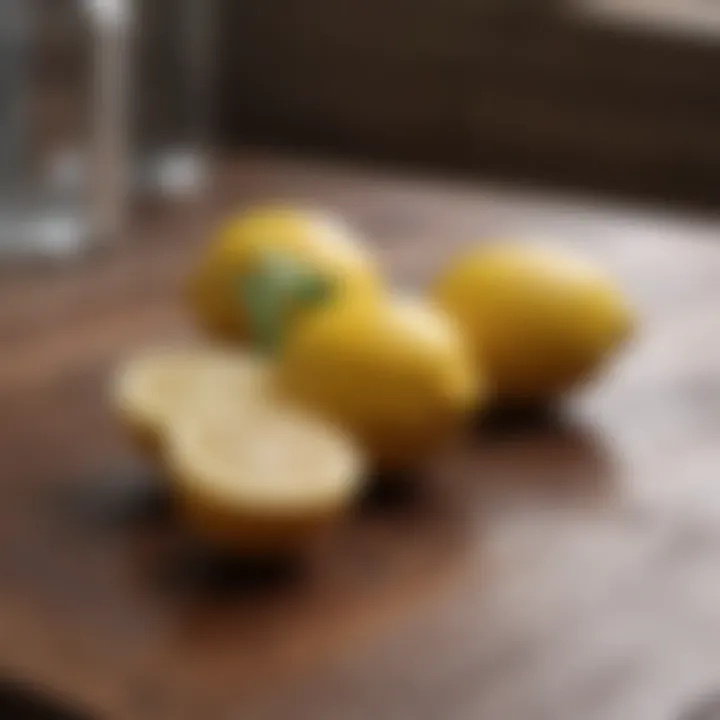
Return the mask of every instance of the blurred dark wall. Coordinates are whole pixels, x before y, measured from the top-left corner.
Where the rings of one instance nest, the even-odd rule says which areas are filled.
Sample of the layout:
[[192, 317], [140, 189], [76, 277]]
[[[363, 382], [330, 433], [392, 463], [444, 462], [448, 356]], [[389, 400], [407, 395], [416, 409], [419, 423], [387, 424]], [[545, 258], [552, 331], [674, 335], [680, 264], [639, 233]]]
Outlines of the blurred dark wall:
[[716, 204], [720, 199], [720, 42], [630, 27], [610, 29], [572, 12], [572, 4], [515, 0], [225, 0], [222, 19], [221, 114], [224, 137], [232, 144], [247, 142], [297, 146], [373, 158], [596, 187]]

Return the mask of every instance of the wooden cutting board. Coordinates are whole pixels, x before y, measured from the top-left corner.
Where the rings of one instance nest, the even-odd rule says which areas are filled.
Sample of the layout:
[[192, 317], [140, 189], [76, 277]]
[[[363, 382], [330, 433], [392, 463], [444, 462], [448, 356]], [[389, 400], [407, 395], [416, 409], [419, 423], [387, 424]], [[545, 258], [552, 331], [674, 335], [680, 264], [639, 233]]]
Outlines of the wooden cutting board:
[[[223, 168], [214, 196], [200, 206], [146, 218], [117, 249], [62, 271], [3, 277], [0, 292], [0, 662], [4, 680], [25, 682], [62, 705], [103, 720], [321, 720], [423, 720], [709, 720], [720, 717], [713, 700], [720, 687], [720, 256], [717, 224], [547, 198], [481, 186], [456, 185], [248, 155]], [[624, 286], [644, 319], [641, 336], [609, 377], [549, 420], [527, 418], [476, 427], [414, 486], [384, 486], [370, 494], [344, 527], [301, 566], [222, 566], [194, 553], [112, 421], [103, 396], [109, 370], [125, 353], [149, 341], [190, 337], [181, 297], [182, 280], [209, 228], [233, 205], [276, 197], [316, 201], [340, 209], [371, 234], [379, 255], [397, 286], [420, 288], [451, 252], [479, 237], [516, 235], [569, 245], [610, 269]], [[0, 710], [10, 705], [0, 685]]]

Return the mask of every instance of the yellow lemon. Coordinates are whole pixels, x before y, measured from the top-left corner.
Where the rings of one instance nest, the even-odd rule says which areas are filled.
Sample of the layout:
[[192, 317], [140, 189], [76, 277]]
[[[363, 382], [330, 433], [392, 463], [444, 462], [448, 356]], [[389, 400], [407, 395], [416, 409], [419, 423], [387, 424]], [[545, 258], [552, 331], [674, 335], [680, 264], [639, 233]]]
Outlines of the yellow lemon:
[[444, 313], [417, 299], [392, 297], [377, 303], [335, 303], [303, 319], [288, 336], [279, 358], [278, 383], [282, 391], [348, 429], [378, 464], [392, 469], [416, 464], [446, 439], [476, 404], [479, 390], [476, 371], [458, 328]]
[[183, 414], [198, 412], [204, 408], [214, 408], [215, 413], [224, 407], [231, 408], [236, 415], [253, 406], [254, 400], [264, 395], [269, 385], [269, 368], [264, 361], [251, 355], [218, 349], [198, 348], [152, 348], [139, 352], [121, 365], [116, 374], [112, 388], [112, 403], [119, 418], [139, 447], [154, 457], [158, 454], [170, 421]]
[[477, 362], [486, 370], [500, 400], [515, 403], [545, 401], [573, 387], [596, 371], [632, 333], [634, 323], [633, 314], [621, 293], [604, 273], [590, 264], [568, 255], [542, 248], [508, 244], [477, 248], [455, 259], [439, 277], [433, 293], [440, 306], [457, 319], [473, 346]]
[[353, 231], [338, 218], [326, 212], [293, 206], [275, 205], [252, 209], [224, 223], [214, 242], [210, 244], [189, 283], [190, 304], [199, 324], [212, 336], [226, 340], [250, 340], [252, 326], [247, 296], [243, 294], [243, 282], [258, 272], [267, 258], [277, 255], [300, 264], [304, 270], [324, 280], [337, 298], [376, 293], [381, 284], [372, 258]]
[[252, 414], [199, 413], [184, 416], [171, 423], [167, 441], [165, 463], [181, 513], [198, 536], [217, 548], [244, 553], [300, 550], [344, 515], [362, 487], [365, 463], [355, 444], [337, 429], [299, 410], [272, 403], [258, 405]]

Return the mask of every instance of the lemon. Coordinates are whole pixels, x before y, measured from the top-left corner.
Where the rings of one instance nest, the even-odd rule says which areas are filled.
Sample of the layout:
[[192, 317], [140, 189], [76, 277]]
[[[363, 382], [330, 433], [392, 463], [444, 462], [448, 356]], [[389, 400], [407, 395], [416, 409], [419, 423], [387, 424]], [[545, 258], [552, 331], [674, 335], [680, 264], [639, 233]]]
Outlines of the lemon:
[[423, 459], [449, 437], [478, 399], [479, 385], [476, 371], [458, 328], [444, 313], [416, 298], [390, 297], [379, 303], [334, 303], [303, 320], [288, 336], [278, 359], [278, 384], [282, 392], [343, 426], [359, 439], [361, 445], [379, 465], [391, 469], [412, 466]]
[[269, 369], [265, 362], [247, 354], [218, 349], [198, 348], [154, 348], [141, 351], [123, 363], [116, 374], [112, 389], [112, 399], [115, 411], [135, 442], [152, 456], [157, 455], [169, 423], [181, 414], [197, 412], [205, 408], [214, 408], [216, 412], [223, 407], [231, 408], [235, 414], [252, 406], [253, 399], [265, 393], [269, 384]]
[[362, 487], [364, 462], [356, 446], [337, 429], [303, 412], [279, 404], [267, 403], [256, 407], [253, 413], [233, 417], [227, 414], [201, 413], [181, 417], [171, 424], [166, 449], [165, 463], [182, 515], [199, 537], [217, 548], [240, 552], [269, 552], [301, 549], [343, 515]]
[[515, 403], [546, 401], [572, 388], [596, 372], [631, 334], [634, 326], [633, 315], [624, 297], [607, 276], [597, 268], [573, 256], [539, 247], [507, 244], [477, 248], [457, 258], [440, 275], [433, 292], [438, 304], [458, 320], [472, 344], [477, 361], [488, 373], [500, 401]]
[[246, 297], [242, 295], [243, 281], [257, 272], [268, 255], [276, 254], [299, 263], [309, 272], [325, 280], [331, 285], [333, 294], [338, 298], [354, 294], [375, 294], [380, 286], [375, 263], [356, 235], [343, 221], [327, 212], [294, 206], [270, 205], [252, 209], [224, 223], [189, 281], [190, 305], [199, 324], [212, 336], [227, 340], [250, 340], [252, 328]]

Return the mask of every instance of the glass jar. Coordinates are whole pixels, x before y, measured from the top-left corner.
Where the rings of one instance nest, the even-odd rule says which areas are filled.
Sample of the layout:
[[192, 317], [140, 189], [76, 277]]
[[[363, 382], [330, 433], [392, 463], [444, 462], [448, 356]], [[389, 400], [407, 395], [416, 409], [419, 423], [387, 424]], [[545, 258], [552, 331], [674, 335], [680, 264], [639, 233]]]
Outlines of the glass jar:
[[127, 123], [126, 100], [128, 7], [124, 0], [0, 0], [0, 259], [34, 256], [61, 258], [73, 256], [117, 235], [125, 213], [127, 167]]
[[135, 0], [134, 10], [133, 59], [134, 150], [136, 161], [135, 176], [142, 196], [160, 199], [177, 199], [195, 195], [202, 191], [207, 181], [212, 95], [212, 31], [215, 8], [213, 0]]

